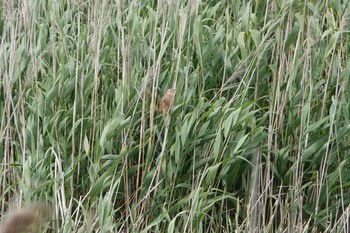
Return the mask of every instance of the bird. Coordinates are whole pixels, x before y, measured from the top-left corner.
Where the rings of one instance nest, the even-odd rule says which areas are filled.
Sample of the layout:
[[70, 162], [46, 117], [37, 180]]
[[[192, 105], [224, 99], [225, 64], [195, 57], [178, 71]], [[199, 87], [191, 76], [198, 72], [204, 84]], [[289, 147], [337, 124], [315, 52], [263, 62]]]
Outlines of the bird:
[[160, 100], [159, 99], [158, 106], [158, 111], [164, 114], [168, 114], [169, 113], [171, 109], [173, 104], [174, 98], [176, 91], [174, 88], [172, 88], [166, 91], [166, 92]]
[[51, 211], [49, 206], [45, 203], [33, 203], [32, 205], [26, 208], [21, 209], [9, 215], [8, 219], [4, 222], [0, 228], [0, 233], [13, 233], [34, 232], [38, 232], [40, 227], [45, 221]]

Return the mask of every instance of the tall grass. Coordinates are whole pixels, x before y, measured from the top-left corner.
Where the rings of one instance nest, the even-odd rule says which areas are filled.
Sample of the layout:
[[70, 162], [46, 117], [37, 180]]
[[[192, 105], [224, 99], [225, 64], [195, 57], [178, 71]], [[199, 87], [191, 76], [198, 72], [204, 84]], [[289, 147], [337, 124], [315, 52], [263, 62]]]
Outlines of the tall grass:
[[[0, 2], [0, 119], [0, 198], [2, 215], [12, 207], [44, 200], [54, 206], [54, 218], [47, 232], [316, 232], [349, 232], [350, 172], [350, 111], [350, 65], [349, 54], [350, 10], [349, 1], [287, 1], [283, 0], [253, 1], [238, 0], [232, 1], [93, 1], [9, 0]], [[175, 103], [169, 127], [165, 127], [164, 117], [156, 111], [157, 100], [171, 87], [176, 87]]]

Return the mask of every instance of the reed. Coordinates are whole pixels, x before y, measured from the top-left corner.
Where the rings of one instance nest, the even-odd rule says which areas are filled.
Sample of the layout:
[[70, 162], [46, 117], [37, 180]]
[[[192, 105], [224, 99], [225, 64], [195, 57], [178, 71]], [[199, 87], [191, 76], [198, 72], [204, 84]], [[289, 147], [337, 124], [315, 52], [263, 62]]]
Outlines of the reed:
[[[241, 0], [223, 1], [173, 0], [96, 1], [8, 0], [0, 2], [0, 188], [1, 217], [7, 212], [11, 202], [20, 205], [40, 201], [53, 204], [53, 220], [42, 232], [277, 232], [349, 232], [350, 175], [349, 155], [350, 129], [349, 125], [350, 75], [349, 46], [350, 13], [349, 1], [289, 1], [285, 0], [251, 1]], [[157, 104], [165, 92], [173, 87], [176, 91], [171, 111], [166, 118], [157, 111]]]

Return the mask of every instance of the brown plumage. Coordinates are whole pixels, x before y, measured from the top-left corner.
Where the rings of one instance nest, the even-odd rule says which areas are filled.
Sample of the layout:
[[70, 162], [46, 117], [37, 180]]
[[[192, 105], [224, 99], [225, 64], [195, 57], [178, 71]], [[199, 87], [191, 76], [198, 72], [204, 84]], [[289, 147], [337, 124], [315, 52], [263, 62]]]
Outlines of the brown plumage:
[[158, 111], [164, 113], [162, 114], [167, 114], [171, 110], [173, 103], [174, 97], [176, 90], [174, 89], [169, 89], [159, 101], [158, 104]]
[[31, 206], [20, 210], [9, 215], [7, 219], [4, 223], [0, 230], [0, 233], [20, 233], [37, 232], [38, 228], [42, 225], [43, 221], [48, 215], [49, 210], [49, 206], [43, 203], [36, 203]]
[[37, 224], [38, 220], [38, 216], [34, 213], [30, 211], [26, 210], [22, 210], [22, 211], [15, 213], [10, 216], [9, 217], [2, 230], [1, 229], [1, 233], [13, 233], [28, 232], [33, 226]]

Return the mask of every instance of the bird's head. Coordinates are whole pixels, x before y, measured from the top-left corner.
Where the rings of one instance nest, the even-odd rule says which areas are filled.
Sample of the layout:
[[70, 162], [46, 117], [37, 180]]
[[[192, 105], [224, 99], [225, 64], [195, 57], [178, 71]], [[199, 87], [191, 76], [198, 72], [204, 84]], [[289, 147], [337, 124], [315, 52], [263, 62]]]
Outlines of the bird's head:
[[172, 88], [173, 89], [169, 89], [167, 92], [167, 94], [171, 95], [175, 95], [176, 91], [176, 89]]

